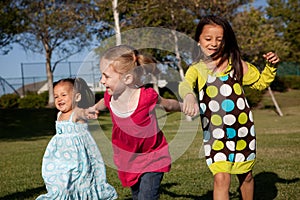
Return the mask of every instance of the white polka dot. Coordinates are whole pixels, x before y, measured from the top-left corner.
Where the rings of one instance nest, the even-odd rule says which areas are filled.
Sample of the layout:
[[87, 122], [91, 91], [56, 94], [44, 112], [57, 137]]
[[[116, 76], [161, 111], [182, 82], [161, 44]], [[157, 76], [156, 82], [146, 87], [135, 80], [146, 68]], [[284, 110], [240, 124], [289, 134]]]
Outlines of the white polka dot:
[[253, 116], [253, 114], [251, 110], [249, 113], [249, 119], [252, 123], [254, 121]]
[[246, 127], [242, 127], [238, 129], [238, 136], [242, 138], [243, 137], [245, 137], [248, 133], [248, 129]]
[[207, 165], [210, 166], [212, 163], [212, 159], [210, 158], [206, 160]]
[[233, 77], [234, 76], [234, 72], [233, 69], [230, 73], [230, 76]]
[[204, 103], [200, 103], [199, 108], [200, 106], [200, 114], [204, 114], [206, 110], [206, 104]]
[[216, 79], [216, 77], [212, 76], [209, 75], [207, 79], [207, 83], [213, 83]]
[[217, 153], [214, 157], [214, 161], [216, 162], [219, 161], [226, 161], [227, 159], [227, 158], [225, 154], [220, 152], [221, 153]]
[[250, 133], [254, 138], [255, 134], [255, 129], [253, 124], [250, 129]]
[[245, 102], [243, 98], [238, 98], [237, 103], [236, 103], [238, 108], [241, 110], [243, 110], [245, 107]]
[[203, 141], [205, 142], [209, 141], [211, 136], [210, 137], [210, 132], [208, 131], [204, 131], [203, 134]]
[[206, 128], [209, 122], [208, 118], [204, 117], [202, 120], [202, 124], [203, 128]]
[[199, 93], [199, 100], [202, 101], [204, 96], [204, 92], [202, 88], [201, 91]]
[[214, 138], [219, 139], [223, 138], [225, 134], [223, 130], [224, 129], [218, 128], [217, 128], [213, 130], [212, 134]]
[[228, 141], [226, 142], [226, 146], [230, 151], [234, 151], [235, 149], [235, 142], [233, 141]]
[[204, 145], [205, 156], [209, 156], [211, 152], [211, 147], [208, 143], [207, 145]]
[[235, 162], [241, 162], [245, 161], [245, 156], [241, 153], [237, 153], [235, 157]]
[[227, 84], [225, 84], [220, 87], [220, 92], [223, 96], [228, 97], [230, 94], [231, 96], [232, 90], [232, 88]]
[[246, 107], [249, 108], [250, 108], [250, 107], [247, 100], [245, 98]]
[[218, 102], [214, 100], [212, 100], [211, 102], [210, 100], [208, 107], [209, 105], [209, 109], [213, 112], [217, 112], [220, 108], [220, 106]]
[[255, 150], [256, 146], [256, 140], [254, 139], [249, 143], [249, 147], [251, 150]]
[[246, 160], [249, 161], [250, 160], [254, 160], [256, 156], [256, 154], [255, 153], [251, 153], [247, 158]]
[[225, 123], [227, 125], [233, 125], [236, 121], [236, 119], [234, 115], [230, 114], [226, 115], [223, 117], [224, 124]]

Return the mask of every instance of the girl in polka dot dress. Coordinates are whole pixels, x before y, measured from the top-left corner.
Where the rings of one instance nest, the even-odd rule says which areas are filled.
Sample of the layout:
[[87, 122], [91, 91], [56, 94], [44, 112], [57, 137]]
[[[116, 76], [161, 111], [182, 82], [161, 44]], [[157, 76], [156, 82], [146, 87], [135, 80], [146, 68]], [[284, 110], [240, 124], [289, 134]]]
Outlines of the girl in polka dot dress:
[[252, 175], [252, 169], [254, 165], [256, 156], [256, 140], [252, 113], [243, 92], [242, 85], [248, 85], [252, 88], [262, 90], [266, 88], [274, 79], [277, 70], [276, 66], [279, 61], [278, 55], [270, 51], [262, 56], [266, 59], [266, 65], [263, 71], [260, 73], [255, 66], [242, 60], [235, 35], [230, 25], [225, 19], [215, 16], [206, 16], [199, 23], [196, 30], [195, 39], [198, 43], [198, 53], [194, 64], [190, 66], [185, 75], [185, 80], [179, 84], [179, 94], [184, 99], [183, 104], [183, 112], [188, 115], [195, 116], [199, 111], [199, 107], [195, 97], [194, 90], [196, 83], [199, 90], [200, 110], [200, 114], [202, 122], [204, 146], [206, 162], [210, 170], [214, 176], [214, 199], [229, 199], [229, 192], [231, 174], [237, 174], [240, 184], [240, 190], [243, 199], [253, 199], [254, 183]]
[[80, 108], [86, 108], [94, 104], [93, 94], [84, 80], [79, 78], [74, 79], [68, 78], [54, 83], [54, 92], [55, 106], [59, 111], [56, 123], [56, 135], [50, 141], [47, 147], [43, 158], [42, 169], [42, 174], [48, 193], [39, 196], [37, 200], [71, 199], [75, 200], [84, 199], [94, 200], [113, 199], [117, 199], [117, 194], [115, 190], [106, 180], [106, 175], [105, 166], [100, 152], [95, 142], [88, 129], [88, 125], [84, 118], [84, 110]]

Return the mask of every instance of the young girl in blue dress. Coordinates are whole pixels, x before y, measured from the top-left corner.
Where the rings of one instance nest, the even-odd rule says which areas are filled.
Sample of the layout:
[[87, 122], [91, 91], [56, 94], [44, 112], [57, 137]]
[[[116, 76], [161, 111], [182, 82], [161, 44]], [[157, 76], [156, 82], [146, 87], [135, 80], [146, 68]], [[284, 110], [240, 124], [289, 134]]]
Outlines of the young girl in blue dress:
[[47, 147], [43, 158], [42, 169], [42, 174], [48, 193], [39, 196], [36, 200], [63, 199], [74, 199], [72, 200], [85, 199], [95, 200], [102, 199], [116, 199], [117, 195], [116, 191], [111, 185], [107, 183], [105, 166], [100, 152], [94, 140], [89, 131], [87, 122], [84, 118], [83, 108], [86, 108], [94, 104], [93, 94], [84, 80], [80, 78], [67, 78], [54, 83], [54, 91], [55, 107], [59, 110], [56, 123], [56, 135], [50, 141]]

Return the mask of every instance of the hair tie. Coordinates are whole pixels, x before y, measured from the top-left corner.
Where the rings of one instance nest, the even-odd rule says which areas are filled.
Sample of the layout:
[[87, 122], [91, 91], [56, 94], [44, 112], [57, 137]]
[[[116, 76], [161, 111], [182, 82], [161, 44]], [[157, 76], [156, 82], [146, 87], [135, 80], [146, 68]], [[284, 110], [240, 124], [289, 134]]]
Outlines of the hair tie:
[[137, 57], [134, 53], [133, 55], [133, 62], [136, 63], [137, 61]]

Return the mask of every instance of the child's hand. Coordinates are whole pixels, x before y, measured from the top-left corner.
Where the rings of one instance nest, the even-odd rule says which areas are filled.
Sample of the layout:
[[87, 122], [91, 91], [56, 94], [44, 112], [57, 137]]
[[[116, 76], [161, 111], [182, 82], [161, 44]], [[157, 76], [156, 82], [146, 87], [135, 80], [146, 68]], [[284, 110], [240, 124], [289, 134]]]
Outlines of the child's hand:
[[195, 95], [189, 94], [188, 93], [184, 99], [183, 103], [182, 110], [184, 114], [192, 117], [197, 115], [199, 112], [199, 108], [196, 100], [194, 96]]
[[95, 106], [91, 107], [90, 107], [86, 109], [85, 110], [85, 114], [88, 120], [89, 119], [97, 119], [98, 117], [99, 112], [95, 107]]
[[266, 60], [268, 62], [274, 65], [278, 63], [280, 60], [278, 56], [273, 52], [269, 52], [263, 55], [263, 56]]

